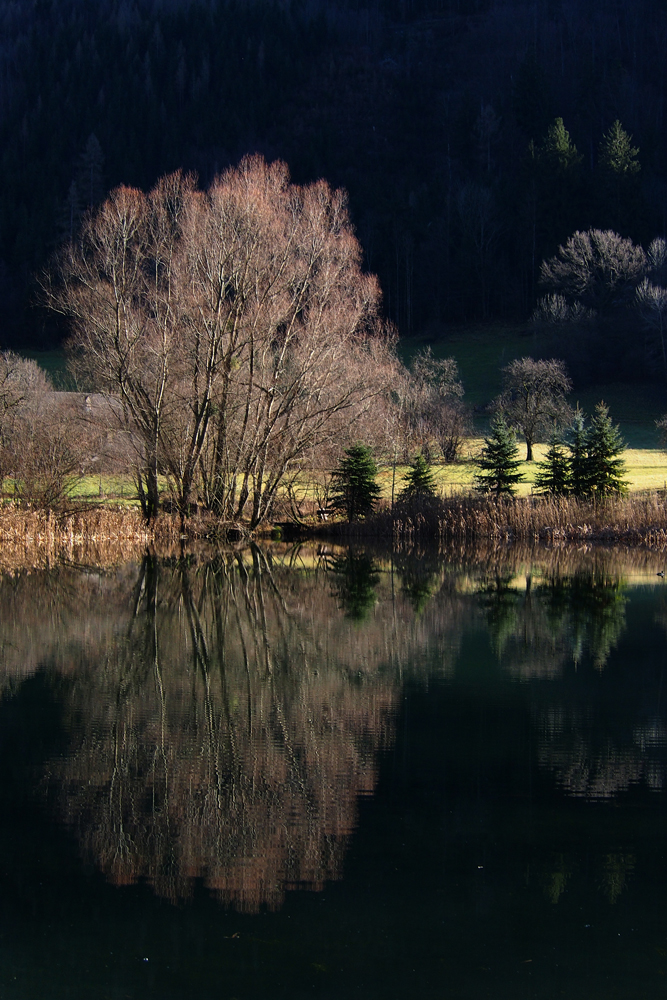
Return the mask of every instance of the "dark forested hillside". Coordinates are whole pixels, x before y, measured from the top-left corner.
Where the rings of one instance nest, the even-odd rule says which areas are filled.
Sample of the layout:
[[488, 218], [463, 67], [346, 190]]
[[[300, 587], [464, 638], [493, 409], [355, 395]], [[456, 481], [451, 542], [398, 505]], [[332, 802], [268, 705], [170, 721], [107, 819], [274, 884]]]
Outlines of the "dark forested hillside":
[[352, 213], [368, 266], [380, 275], [387, 314], [406, 336], [445, 323], [503, 318], [526, 319], [534, 306], [539, 265], [575, 228], [608, 227], [643, 243], [666, 231], [667, 165], [664, 121], [667, 9], [663, 0], [289, 0], [16, 0], [0, 8], [0, 119], [2, 178], [0, 193], [0, 290], [3, 298], [1, 345], [46, 346], [59, 336], [29, 304], [33, 277], [60, 240], [72, 234], [83, 211], [119, 182], [148, 188], [160, 174], [181, 167], [197, 171], [203, 184], [249, 151], [286, 160], [297, 183], [322, 177], [349, 190]]

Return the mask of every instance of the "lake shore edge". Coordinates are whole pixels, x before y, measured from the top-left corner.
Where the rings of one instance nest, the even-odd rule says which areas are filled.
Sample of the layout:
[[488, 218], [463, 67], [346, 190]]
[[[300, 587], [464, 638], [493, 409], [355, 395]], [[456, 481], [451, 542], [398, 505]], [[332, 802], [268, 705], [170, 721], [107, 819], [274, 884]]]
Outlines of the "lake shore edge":
[[304, 536], [353, 541], [384, 539], [400, 545], [416, 542], [475, 544], [482, 542], [537, 543], [542, 545], [591, 544], [641, 546], [663, 551], [667, 548], [667, 499], [663, 491], [648, 491], [624, 497], [608, 497], [598, 501], [571, 497], [498, 498], [466, 496], [441, 499], [431, 498], [396, 504], [394, 509], [381, 510], [358, 522], [326, 521], [313, 526], [305, 525], [284, 526], [288, 534], [299, 533]]
[[667, 501], [661, 491], [595, 502], [568, 498], [533, 498], [501, 499], [466, 497], [420, 501], [381, 510], [359, 522], [295, 520], [276, 521], [252, 533], [244, 524], [230, 524], [199, 514], [182, 522], [177, 514], [164, 513], [148, 524], [139, 511], [110, 506], [60, 511], [21, 508], [10, 504], [0, 509], [0, 572], [42, 567], [61, 562], [108, 566], [135, 559], [149, 549], [167, 556], [178, 556], [192, 544], [223, 545], [267, 541], [384, 545], [397, 548], [435, 546], [442, 551], [454, 546], [536, 545], [546, 549], [581, 545], [607, 547], [642, 548], [658, 552], [667, 551]]

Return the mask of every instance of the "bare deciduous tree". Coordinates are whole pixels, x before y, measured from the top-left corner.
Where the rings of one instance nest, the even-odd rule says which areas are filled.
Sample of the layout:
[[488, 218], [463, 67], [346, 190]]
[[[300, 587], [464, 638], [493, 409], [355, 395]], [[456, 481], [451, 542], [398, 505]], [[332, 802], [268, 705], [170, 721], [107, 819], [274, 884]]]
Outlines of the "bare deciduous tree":
[[0, 484], [10, 475], [12, 479], [12, 495], [17, 499], [44, 507], [55, 508], [65, 501], [82, 470], [84, 430], [71, 398], [73, 394], [55, 392], [45, 372], [36, 362], [8, 351], [0, 353]]
[[40, 396], [52, 388], [43, 369], [33, 360], [23, 358], [11, 351], [2, 351], [0, 355], [0, 446], [4, 446], [11, 435], [12, 425], [19, 411], [27, 402]]
[[140, 443], [142, 461], [137, 481], [147, 517], [158, 509], [158, 475], [165, 474], [183, 516], [195, 495], [226, 519], [248, 516], [254, 526], [267, 517], [279, 486], [292, 466], [363, 416], [373, 399], [385, 391], [397, 368], [391, 339], [383, 336], [378, 314], [380, 294], [375, 277], [362, 273], [360, 248], [350, 226], [345, 192], [332, 190], [322, 181], [304, 188], [290, 183], [286, 165], [249, 157], [216, 179], [206, 193], [197, 190], [193, 178], [178, 173], [162, 179], [150, 194], [118, 188], [86, 222], [77, 241], [66, 248], [43, 283], [46, 303], [69, 318], [73, 329], [71, 345], [81, 371], [95, 387], [118, 399], [127, 425]]
[[667, 280], [667, 241], [661, 237], [656, 237], [650, 244], [647, 251], [647, 259], [650, 275], [656, 282], [665, 283]]
[[407, 375], [404, 392], [403, 418], [407, 449], [417, 448], [428, 459], [435, 441], [445, 462], [454, 461], [458, 456], [466, 426], [465, 412], [462, 401], [464, 389], [459, 376], [458, 366], [454, 358], [437, 359], [433, 357], [431, 349], [427, 348], [415, 355]]
[[586, 307], [604, 313], [614, 306], [627, 300], [632, 291], [646, 270], [647, 260], [644, 250], [611, 230], [590, 229], [584, 232], [577, 231], [560, 247], [556, 255], [542, 263], [540, 279], [543, 286], [564, 296], [570, 302], [579, 301]]
[[8, 449], [14, 475], [14, 496], [20, 500], [42, 508], [54, 510], [68, 501], [73, 489], [81, 477], [83, 456], [77, 426], [76, 414], [71, 412], [66, 401], [60, 400], [61, 393], [51, 392], [23, 407], [14, 424], [12, 438]]
[[665, 341], [665, 327], [667, 323], [667, 289], [661, 286], [653, 284], [648, 278], [644, 278], [637, 288], [635, 298], [636, 306], [648, 330], [653, 332], [657, 338], [662, 362], [663, 374], [667, 379], [667, 353]]
[[524, 435], [527, 449], [526, 461], [533, 461], [533, 445], [540, 435], [553, 429], [553, 426], [567, 422], [570, 416], [570, 409], [565, 399], [572, 386], [563, 362], [555, 359], [541, 360], [525, 357], [514, 361], [503, 369], [503, 391], [497, 402], [497, 408], [505, 417], [508, 423]]
[[594, 311], [583, 306], [579, 301], [569, 302], [564, 295], [557, 293], [550, 293], [539, 300], [530, 320], [536, 326], [577, 326], [592, 322], [595, 317]]

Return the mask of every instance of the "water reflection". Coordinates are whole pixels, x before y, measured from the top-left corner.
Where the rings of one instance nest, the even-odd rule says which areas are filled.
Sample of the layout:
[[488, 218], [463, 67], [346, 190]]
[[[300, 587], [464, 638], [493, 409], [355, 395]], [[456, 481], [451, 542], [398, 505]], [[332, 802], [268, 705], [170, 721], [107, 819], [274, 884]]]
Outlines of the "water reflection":
[[159, 894], [176, 900], [192, 893], [192, 878], [200, 878], [217, 896], [245, 911], [279, 907], [286, 888], [295, 885], [317, 888], [340, 876], [346, 841], [355, 825], [357, 797], [371, 793], [377, 779], [377, 751], [388, 744], [398, 690], [395, 676], [381, 674], [376, 657], [355, 658], [353, 670], [335, 626], [327, 625], [334, 611], [316, 577], [300, 586], [288, 575], [277, 576], [267, 556], [255, 547], [250, 564], [239, 556], [221, 556], [201, 566], [165, 565], [147, 556], [141, 567], [125, 622], [119, 617], [114, 638], [98, 660], [82, 666], [67, 703], [68, 716], [78, 744], [64, 760], [52, 762], [48, 777], [64, 819], [75, 829], [85, 852], [118, 885], [146, 878]]
[[366, 620], [377, 599], [376, 591], [380, 578], [373, 560], [368, 554], [351, 548], [344, 554], [333, 558], [327, 563], [337, 579], [336, 590], [341, 605], [348, 617], [358, 622]]
[[538, 759], [543, 766], [553, 771], [559, 784], [568, 795], [591, 800], [611, 799], [627, 791], [634, 785], [644, 784], [653, 791], [663, 790], [665, 781], [665, 751], [667, 744], [663, 725], [638, 725], [629, 739], [624, 739], [610, 727], [599, 723], [592, 711], [584, 712], [579, 707], [568, 710], [561, 705], [541, 711], [538, 725], [540, 732]]
[[[206, 557], [162, 561], [152, 556], [113, 572], [69, 569], [1, 579], [3, 689], [14, 693], [32, 672], [47, 671], [60, 706], [69, 749], [45, 764], [40, 789], [51, 810], [74, 832], [83, 855], [118, 886], [146, 880], [158, 895], [175, 901], [189, 898], [198, 879], [219, 899], [241, 911], [276, 910], [290, 887], [316, 888], [341, 877], [348, 841], [357, 823], [359, 800], [376, 789], [384, 750], [392, 746], [406, 686], [444, 684], [447, 695], [460, 698], [470, 676], [504, 695], [509, 729], [527, 712], [530, 722], [530, 756], [563, 796], [594, 800], [613, 799], [640, 785], [653, 792], [664, 788], [667, 731], [656, 701], [625, 686], [623, 665], [613, 659], [628, 627], [629, 585], [613, 561], [576, 564], [566, 576], [546, 558], [501, 552], [475, 562], [404, 552], [384, 556], [364, 551], [253, 548]], [[610, 848], [599, 858], [599, 887], [613, 903], [632, 879], [634, 855]], [[557, 904], [577, 871], [576, 859], [560, 850], [541, 866], [543, 896]], [[481, 750], [461, 747], [461, 759]]]
[[578, 663], [587, 652], [598, 669], [602, 669], [625, 628], [625, 585], [623, 580], [593, 573], [578, 573], [570, 577], [548, 577], [535, 583], [530, 572], [521, 579], [506, 571], [504, 575], [482, 580], [479, 590], [481, 604], [485, 611], [487, 624], [496, 653], [515, 677], [523, 678], [556, 676], [568, 662]]

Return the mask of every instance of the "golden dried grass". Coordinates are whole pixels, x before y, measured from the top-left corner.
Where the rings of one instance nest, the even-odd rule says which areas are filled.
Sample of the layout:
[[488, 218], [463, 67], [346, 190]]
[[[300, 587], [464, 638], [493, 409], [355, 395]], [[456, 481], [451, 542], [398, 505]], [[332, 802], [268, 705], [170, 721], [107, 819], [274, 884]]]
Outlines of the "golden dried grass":
[[140, 557], [148, 546], [173, 547], [179, 540], [179, 523], [177, 518], [165, 516], [148, 525], [138, 511], [110, 508], [105, 508], [63, 513], [34, 509], [21, 508], [13, 504], [6, 504], [0, 508], [0, 572], [14, 572], [20, 569], [43, 568], [58, 563], [103, 566], [112, 566]]
[[371, 518], [353, 525], [340, 523], [323, 526], [318, 533], [343, 536], [348, 538], [381, 537], [399, 545], [422, 539], [435, 539], [441, 543], [450, 542], [477, 544], [482, 540], [497, 542], [525, 542], [555, 545], [572, 542], [642, 545], [661, 550], [667, 549], [667, 497], [664, 491], [647, 491], [620, 498], [609, 498], [599, 502], [565, 497], [525, 497], [499, 500], [466, 496], [427, 501], [397, 508], [392, 513], [388, 508]]
[[536, 497], [501, 500], [467, 498], [445, 502], [424, 515], [420, 512], [394, 520], [393, 537], [405, 535], [415, 531], [437, 532], [437, 537], [473, 541], [481, 538], [511, 541], [537, 541], [555, 544], [566, 542], [591, 542], [639, 544], [662, 549], [667, 548], [667, 507], [664, 494], [654, 491], [623, 498], [610, 498], [598, 503], [575, 498], [551, 497]]

